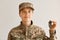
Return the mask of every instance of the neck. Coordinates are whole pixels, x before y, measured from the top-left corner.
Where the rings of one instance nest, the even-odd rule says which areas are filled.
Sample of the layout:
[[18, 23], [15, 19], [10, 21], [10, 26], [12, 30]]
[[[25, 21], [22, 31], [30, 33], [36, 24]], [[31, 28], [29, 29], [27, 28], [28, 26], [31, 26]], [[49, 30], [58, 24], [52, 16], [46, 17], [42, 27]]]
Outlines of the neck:
[[28, 26], [30, 26], [31, 25], [31, 21], [22, 21], [23, 25]]

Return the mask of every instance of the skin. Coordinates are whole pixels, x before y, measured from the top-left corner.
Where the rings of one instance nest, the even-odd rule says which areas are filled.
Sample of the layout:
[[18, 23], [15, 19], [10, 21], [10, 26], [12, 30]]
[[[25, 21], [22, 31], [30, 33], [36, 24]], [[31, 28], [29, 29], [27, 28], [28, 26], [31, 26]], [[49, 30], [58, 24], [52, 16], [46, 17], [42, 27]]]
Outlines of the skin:
[[25, 8], [19, 12], [19, 13], [20, 18], [21, 16], [22, 22], [25, 26], [29, 26], [31, 24], [31, 20], [33, 15], [33, 10], [30, 8]]
[[50, 29], [53, 33], [54, 30], [56, 30], [56, 21], [52, 21], [53, 23]]
[[[25, 8], [19, 12], [19, 16], [21, 17], [22, 21], [22, 22], [25, 26], [29, 26], [31, 23], [31, 19], [33, 15], [33, 10], [30, 8]], [[51, 28], [49, 29], [52, 31], [54, 31], [56, 27], [56, 21], [52, 21], [53, 23]]]

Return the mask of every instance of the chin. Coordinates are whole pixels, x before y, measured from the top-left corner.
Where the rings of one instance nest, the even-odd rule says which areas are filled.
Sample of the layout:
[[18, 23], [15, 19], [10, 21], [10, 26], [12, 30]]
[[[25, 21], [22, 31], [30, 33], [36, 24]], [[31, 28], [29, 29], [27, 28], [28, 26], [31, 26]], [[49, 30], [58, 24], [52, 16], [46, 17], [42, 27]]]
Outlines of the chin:
[[32, 21], [28, 19], [29, 20], [23, 20], [26, 21]]

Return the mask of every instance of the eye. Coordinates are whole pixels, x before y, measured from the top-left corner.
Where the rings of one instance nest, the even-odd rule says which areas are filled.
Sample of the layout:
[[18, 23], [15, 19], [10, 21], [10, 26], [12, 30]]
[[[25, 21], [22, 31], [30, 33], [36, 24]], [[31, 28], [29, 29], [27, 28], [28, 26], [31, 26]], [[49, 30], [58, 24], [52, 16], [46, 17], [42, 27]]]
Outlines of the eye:
[[32, 11], [29, 10], [28, 12], [30, 13]]
[[23, 11], [23, 13], [26, 13], [26, 11]]
[[24, 14], [28, 11], [24, 9], [25, 10], [20, 11]]
[[28, 13], [31, 13], [33, 11], [29, 10]]

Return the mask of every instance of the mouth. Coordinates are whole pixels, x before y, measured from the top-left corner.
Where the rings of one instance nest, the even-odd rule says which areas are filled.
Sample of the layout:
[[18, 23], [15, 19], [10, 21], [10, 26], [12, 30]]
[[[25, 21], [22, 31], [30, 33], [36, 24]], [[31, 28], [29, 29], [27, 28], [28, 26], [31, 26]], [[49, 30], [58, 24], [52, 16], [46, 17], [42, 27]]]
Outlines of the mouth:
[[23, 17], [26, 18], [30, 18], [28, 17]]

